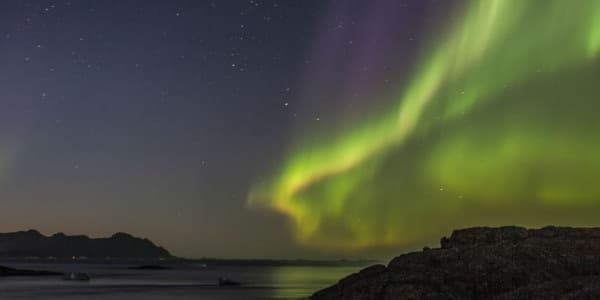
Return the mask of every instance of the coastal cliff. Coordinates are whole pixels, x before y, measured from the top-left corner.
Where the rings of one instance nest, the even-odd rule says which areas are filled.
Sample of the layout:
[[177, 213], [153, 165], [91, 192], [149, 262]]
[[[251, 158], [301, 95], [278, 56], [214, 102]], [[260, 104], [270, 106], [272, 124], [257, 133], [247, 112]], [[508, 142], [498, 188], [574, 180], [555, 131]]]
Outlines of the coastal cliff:
[[520, 227], [510, 226], [497, 228], [479, 227], [457, 230], [449, 237], [442, 238], [440, 248], [426, 248], [422, 251], [404, 254], [393, 259], [387, 266], [377, 265], [366, 268], [341, 280], [337, 284], [315, 293], [310, 299], [506, 299], [600, 299], [600, 228], [547, 227], [539, 229], [528, 229]]

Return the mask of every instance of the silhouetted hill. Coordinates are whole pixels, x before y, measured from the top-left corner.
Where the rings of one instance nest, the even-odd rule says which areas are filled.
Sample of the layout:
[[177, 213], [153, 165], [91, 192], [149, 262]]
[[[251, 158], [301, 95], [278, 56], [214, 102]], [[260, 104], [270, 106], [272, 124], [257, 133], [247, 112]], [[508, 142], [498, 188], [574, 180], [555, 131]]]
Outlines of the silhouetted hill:
[[115, 258], [170, 258], [171, 254], [165, 249], [156, 245], [149, 240], [134, 237], [126, 233], [117, 233], [107, 238], [90, 238], [84, 235], [69, 236], [62, 233], [58, 233], [48, 237], [35, 230], [30, 230], [11, 233], [0, 233], [0, 257], [7, 258], [41, 257], [69, 258], [73, 257], [84, 258], [104, 258], [108, 257]]
[[547, 227], [540, 229], [530, 229], [511, 226], [497, 228], [479, 227], [454, 231], [450, 238], [442, 237], [441, 248], [432, 249], [426, 248], [422, 251], [401, 255], [393, 259], [387, 266], [377, 265], [366, 268], [341, 280], [335, 285], [315, 293], [310, 299], [600, 299], [600, 228]]

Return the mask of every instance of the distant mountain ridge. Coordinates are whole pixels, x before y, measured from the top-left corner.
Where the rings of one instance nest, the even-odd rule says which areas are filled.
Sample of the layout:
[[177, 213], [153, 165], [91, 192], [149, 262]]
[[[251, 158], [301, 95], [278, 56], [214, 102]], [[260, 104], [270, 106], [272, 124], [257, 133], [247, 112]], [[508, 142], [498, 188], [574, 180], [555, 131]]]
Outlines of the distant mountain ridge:
[[0, 233], [0, 258], [16, 258], [35, 257], [46, 258], [50, 257], [59, 258], [108, 258], [140, 258], [149, 259], [170, 258], [173, 256], [165, 249], [156, 245], [149, 240], [135, 237], [129, 234], [120, 232], [105, 238], [93, 238], [83, 235], [75, 235], [71, 236], [61, 233], [57, 233], [51, 236], [46, 236], [35, 230], [28, 230], [9, 233]]

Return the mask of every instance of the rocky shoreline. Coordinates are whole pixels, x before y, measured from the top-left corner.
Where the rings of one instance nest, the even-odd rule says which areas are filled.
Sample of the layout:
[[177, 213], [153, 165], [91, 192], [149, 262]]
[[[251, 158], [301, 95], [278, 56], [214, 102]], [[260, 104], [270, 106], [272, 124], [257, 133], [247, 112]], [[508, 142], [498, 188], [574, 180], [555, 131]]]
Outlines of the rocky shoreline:
[[495, 228], [479, 227], [457, 230], [449, 237], [441, 238], [440, 248], [426, 248], [422, 251], [404, 254], [393, 259], [387, 266], [377, 265], [366, 268], [341, 280], [337, 284], [313, 294], [310, 299], [499, 299], [600, 299], [600, 228], [545, 227], [540, 229], [529, 229], [513, 226]]

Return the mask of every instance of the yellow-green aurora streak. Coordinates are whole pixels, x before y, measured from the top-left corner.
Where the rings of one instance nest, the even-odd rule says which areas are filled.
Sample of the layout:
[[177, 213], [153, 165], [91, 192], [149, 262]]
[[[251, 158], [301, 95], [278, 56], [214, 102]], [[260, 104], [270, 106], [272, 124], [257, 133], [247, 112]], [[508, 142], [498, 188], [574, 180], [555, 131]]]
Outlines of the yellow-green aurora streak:
[[418, 71], [397, 98], [398, 107], [376, 119], [363, 122], [350, 131], [333, 133], [328, 138], [295, 147], [279, 173], [267, 184], [254, 186], [249, 196], [250, 203], [269, 206], [288, 215], [294, 222], [298, 239], [302, 242], [341, 249], [410, 243], [447, 230], [447, 226], [467, 225], [502, 211], [502, 217], [490, 220], [513, 222], [544, 222], [544, 217], [535, 219], [536, 211], [572, 205], [595, 205], [600, 199], [600, 186], [592, 180], [600, 177], [600, 120], [592, 113], [600, 108], [596, 98], [600, 92], [593, 78], [599, 79], [597, 57], [600, 47], [600, 1], [582, 1], [488, 0], [467, 2], [463, 13], [444, 35], [434, 39], [432, 51], [423, 56]]

